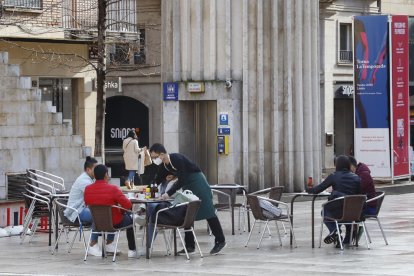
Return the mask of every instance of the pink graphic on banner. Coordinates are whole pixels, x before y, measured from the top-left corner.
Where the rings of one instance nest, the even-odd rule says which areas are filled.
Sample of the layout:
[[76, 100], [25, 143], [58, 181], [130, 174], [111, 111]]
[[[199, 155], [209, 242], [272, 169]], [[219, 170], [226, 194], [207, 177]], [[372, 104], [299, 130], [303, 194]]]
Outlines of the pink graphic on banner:
[[410, 175], [409, 164], [409, 107], [409, 89], [408, 85], [409, 79], [408, 49], [409, 45], [408, 18], [407, 16], [392, 16], [391, 36], [392, 44], [392, 72], [392, 119], [393, 125], [392, 134], [393, 136], [394, 176]]

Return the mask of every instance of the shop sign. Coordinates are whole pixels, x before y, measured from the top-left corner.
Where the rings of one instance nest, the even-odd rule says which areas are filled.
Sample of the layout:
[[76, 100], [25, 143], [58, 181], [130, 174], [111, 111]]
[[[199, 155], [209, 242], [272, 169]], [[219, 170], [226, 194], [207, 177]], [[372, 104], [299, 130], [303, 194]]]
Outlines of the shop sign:
[[204, 83], [196, 82], [190, 82], [187, 84], [187, 88], [188, 92], [205, 92], [205, 88]]
[[347, 85], [342, 85], [336, 86], [335, 93], [335, 98], [353, 98], [354, 94], [354, 86], [351, 84]]

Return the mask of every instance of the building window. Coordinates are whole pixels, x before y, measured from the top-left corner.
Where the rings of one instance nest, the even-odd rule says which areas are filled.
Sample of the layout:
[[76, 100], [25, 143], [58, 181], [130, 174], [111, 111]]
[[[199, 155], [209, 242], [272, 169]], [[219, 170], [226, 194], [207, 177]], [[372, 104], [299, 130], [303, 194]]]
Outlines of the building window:
[[138, 51], [134, 52], [134, 64], [146, 64], [146, 55], [145, 51], [146, 39], [145, 29], [143, 28], [141, 29], [139, 29], [139, 42]]
[[4, 3], [4, 7], [7, 8], [15, 8], [34, 9], [42, 9], [42, 0], [5, 0]]
[[346, 23], [340, 23], [339, 26], [339, 57], [338, 62], [341, 63], [352, 63], [353, 59], [352, 44], [352, 24]]
[[109, 57], [109, 61], [110, 65], [114, 66], [125, 65], [146, 65], [145, 40], [145, 29], [140, 29], [140, 34], [138, 42], [125, 43], [119, 44], [113, 44], [108, 46]]
[[51, 101], [52, 105], [56, 107], [56, 112], [62, 112], [62, 116], [63, 120], [72, 120], [72, 90], [71, 79], [65, 79], [43, 78], [39, 78], [39, 88], [42, 93], [41, 97], [42, 101]]
[[130, 64], [130, 46], [127, 44], [114, 44], [116, 45], [111, 45], [111, 47], [109, 47], [109, 53], [110, 63], [111, 65], [115, 65]]

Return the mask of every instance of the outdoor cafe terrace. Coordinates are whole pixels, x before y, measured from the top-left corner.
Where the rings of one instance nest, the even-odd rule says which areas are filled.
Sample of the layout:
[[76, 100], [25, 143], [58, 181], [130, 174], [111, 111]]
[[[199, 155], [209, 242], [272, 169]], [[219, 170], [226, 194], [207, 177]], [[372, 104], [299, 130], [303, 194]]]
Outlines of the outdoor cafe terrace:
[[[385, 244], [378, 226], [374, 220], [366, 223], [372, 240], [370, 251], [367, 249], [364, 237], [360, 241], [359, 247], [345, 247], [343, 251], [322, 242], [322, 247], [318, 248], [320, 220], [320, 206], [326, 199], [317, 200], [315, 204], [315, 248], [311, 248], [311, 205], [309, 201], [296, 202], [294, 208], [294, 228], [297, 244], [296, 248], [290, 246], [289, 235], [283, 234], [283, 227], [278, 227], [282, 233], [282, 247], [280, 247], [274, 222], [269, 224], [272, 235], [270, 239], [266, 233], [259, 250], [256, 247], [259, 240], [258, 226], [254, 230], [249, 245], [245, 247], [248, 235], [248, 231], [238, 231], [238, 215], [237, 208], [235, 213], [236, 227], [235, 235], [231, 235], [231, 221], [228, 211], [219, 211], [218, 214], [223, 226], [228, 245], [219, 255], [213, 256], [208, 254], [214, 242], [214, 237], [208, 235], [205, 221], [195, 222], [196, 234], [204, 257], [200, 258], [198, 253], [191, 255], [188, 261], [185, 256], [165, 255], [164, 241], [161, 237], [157, 238], [151, 259], [146, 259], [143, 248], [138, 249], [142, 255], [139, 259], [127, 258], [127, 244], [125, 233], [121, 233], [119, 246], [122, 252], [113, 263], [111, 257], [105, 258], [89, 256], [86, 262], [83, 261], [84, 251], [82, 243], [76, 240], [72, 252], [68, 254], [64, 236], [62, 237], [58, 252], [52, 255], [48, 242], [48, 233], [38, 232], [31, 243], [26, 242], [21, 245], [19, 236], [15, 236], [0, 238], [0, 275], [124, 275], [139, 272], [155, 275], [271, 275], [279, 274], [288, 275], [413, 275], [414, 271], [414, 250], [412, 246], [414, 225], [414, 193], [398, 194], [387, 193], [380, 214], [381, 221], [388, 240], [389, 246]], [[137, 234], [139, 246], [142, 235], [141, 229]], [[180, 251], [181, 245], [178, 238], [177, 244]], [[289, 202], [289, 197], [284, 196], [283, 199]], [[325, 227], [323, 237], [327, 234]]]

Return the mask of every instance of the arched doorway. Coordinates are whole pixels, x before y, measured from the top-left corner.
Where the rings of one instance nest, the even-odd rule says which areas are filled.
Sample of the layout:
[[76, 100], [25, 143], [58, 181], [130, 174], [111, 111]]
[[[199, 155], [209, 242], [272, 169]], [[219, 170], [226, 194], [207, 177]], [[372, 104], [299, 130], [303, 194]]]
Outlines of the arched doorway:
[[111, 168], [111, 176], [117, 178], [127, 175], [124, 166], [122, 144], [123, 139], [127, 136], [129, 130], [134, 129], [137, 133], [140, 147], [149, 146], [149, 112], [147, 107], [139, 101], [133, 98], [125, 96], [116, 96], [107, 98], [105, 121], [105, 147], [106, 165]]

